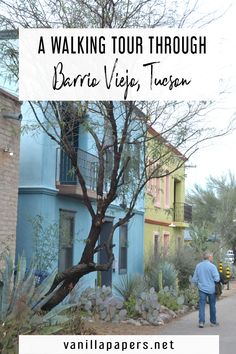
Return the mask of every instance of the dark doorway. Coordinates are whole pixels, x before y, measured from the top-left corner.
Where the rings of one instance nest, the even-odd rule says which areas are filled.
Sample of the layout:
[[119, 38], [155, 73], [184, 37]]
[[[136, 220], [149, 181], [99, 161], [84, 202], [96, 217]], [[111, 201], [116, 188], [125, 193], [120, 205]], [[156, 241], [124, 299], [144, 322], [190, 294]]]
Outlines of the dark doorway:
[[[106, 243], [107, 237], [108, 237], [113, 225], [113, 221], [105, 221], [105, 223], [103, 224], [99, 239], [99, 244], [102, 245], [105, 241]], [[106, 286], [111, 286], [112, 284], [112, 266], [109, 270], [101, 272], [101, 286], [105, 285]], [[108, 259], [107, 255], [105, 251], [106, 250], [102, 250], [99, 255], [99, 264], [100, 262], [102, 264], [107, 263]]]

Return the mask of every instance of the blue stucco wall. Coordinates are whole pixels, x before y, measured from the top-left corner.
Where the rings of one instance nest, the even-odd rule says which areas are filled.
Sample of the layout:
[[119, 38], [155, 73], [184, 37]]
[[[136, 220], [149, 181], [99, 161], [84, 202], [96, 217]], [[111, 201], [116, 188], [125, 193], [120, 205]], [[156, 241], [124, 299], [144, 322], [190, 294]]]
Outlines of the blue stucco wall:
[[[50, 188], [55, 189], [56, 162], [56, 158], [58, 145], [42, 131], [37, 129], [22, 134], [20, 152], [20, 181], [19, 185], [28, 187], [33, 186]], [[90, 134], [81, 126], [79, 130], [79, 148], [91, 154], [97, 155], [94, 140]], [[29, 105], [26, 103], [22, 105], [22, 113], [23, 117], [22, 126], [26, 124], [32, 124], [34, 121], [34, 116]], [[136, 203], [136, 209], [140, 211], [144, 211], [144, 194], [141, 193]], [[118, 206], [122, 201], [118, 199], [114, 201], [114, 205]]]
[[[20, 162], [20, 176], [17, 229], [17, 256], [24, 252], [29, 262], [32, 258], [32, 251], [33, 247], [32, 234], [32, 223], [29, 221], [37, 215], [41, 215], [48, 224], [59, 223], [60, 209], [76, 212], [75, 217], [75, 235], [73, 255], [73, 263], [76, 264], [79, 260], [84, 247], [84, 241], [88, 235], [89, 230], [91, 223], [91, 218], [81, 199], [63, 196], [59, 195], [55, 185], [56, 175], [56, 156], [57, 144], [48, 137], [45, 133], [33, 131], [22, 135], [21, 141]], [[137, 204], [137, 211], [132, 219], [128, 222], [128, 268], [127, 270], [129, 274], [143, 273], [143, 234], [144, 216], [143, 211], [144, 201], [142, 195]], [[84, 150], [91, 153], [95, 154], [94, 143], [89, 133], [80, 128], [79, 147]], [[117, 282], [120, 276], [118, 272], [119, 250], [119, 231], [118, 228], [115, 232], [113, 241], [117, 246], [113, 249], [116, 261], [112, 277], [113, 284]], [[110, 207], [106, 216], [112, 218], [116, 222], [124, 215], [124, 211], [118, 206], [119, 202]], [[23, 124], [29, 120], [32, 122], [33, 117], [29, 106], [23, 104]], [[85, 277], [86, 286], [94, 286], [98, 274], [94, 273]], [[58, 262], [56, 260], [52, 267], [57, 267]]]
[[[54, 192], [49, 190], [36, 188], [21, 188], [19, 194], [18, 213], [17, 236], [17, 255], [25, 254], [29, 263], [32, 259], [33, 241], [33, 232], [31, 220], [37, 215], [41, 215], [44, 219], [44, 222], [50, 224], [59, 223], [59, 217], [60, 209], [76, 212], [75, 217], [75, 236], [73, 254], [73, 264], [78, 263], [84, 247], [84, 243], [89, 231], [91, 223], [91, 219], [89, 213], [80, 200], [73, 198], [59, 196]], [[136, 213], [134, 217], [128, 222], [128, 274], [142, 274], [143, 272], [143, 219], [143, 213]], [[116, 265], [113, 270], [112, 279], [113, 284], [118, 282], [120, 276], [118, 271], [119, 255], [119, 228], [114, 233], [113, 243], [117, 246], [113, 248]], [[116, 207], [111, 207], [106, 217], [112, 217], [115, 224], [123, 215], [123, 211]], [[83, 281], [85, 281], [87, 286], [94, 286], [97, 275], [95, 272], [86, 276]], [[52, 269], [57, 268], [57, 261], [53, 264]]]
[[[32, 110], [26, 102], [22, 106], [22, 114], [23, 118], [22, 122], [23, 132], [21, 137], [20, 154], [20, 181], [19, 183], [20, 187], [24, 186], [31, 187], [33, 186], [50, 188], [55, 189], [56, 163], [58, 144], [54, 141], [45, 133], [37, 127], [34, 129], [32, 124], [36, 124]], [[92, 143], [88, 138], [88, 133], [81, 129], [79, 130], [79, 148], [88, 152], [88, 145]], [[28, 126], [32, 126], [33, 127], [24, 131], [24, 126]], [[94, 148], [90, 147], [90, 153], [94, 152]]]
[[33, 241], [33, 236], [32, 219], [38, 215], [42, 216], [45, 223], [49, 224], [58, 223], [58, 217], [56, 207], [56, 203], [55, 192], [48, 190], [40, 188], [20, 188], [19, 191], [18, 207], [17, 228], [16, 258], [24, 253], [29, 263], [32, 259]]

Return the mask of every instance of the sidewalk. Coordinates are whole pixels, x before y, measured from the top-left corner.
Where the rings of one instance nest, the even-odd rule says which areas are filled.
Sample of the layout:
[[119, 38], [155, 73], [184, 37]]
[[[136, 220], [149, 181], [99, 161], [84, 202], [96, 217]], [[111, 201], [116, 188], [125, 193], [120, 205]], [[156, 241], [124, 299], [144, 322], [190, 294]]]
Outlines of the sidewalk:
[[217, 319], [220, 323], [220, 327], [210, 327], [209, 320], [209, 312], [206, 306], [206, 323], [204, 329], [198, 328], [198, 312], [196, 311], [193, 312], [164, 326], [159, 332], [158, 330], [158, 335], [216, 335], [220, 335], [220, 354], [236, 354], [236, 281], [230, 282], [230, 290], [224, 289], [221, 299], [217, 303]]

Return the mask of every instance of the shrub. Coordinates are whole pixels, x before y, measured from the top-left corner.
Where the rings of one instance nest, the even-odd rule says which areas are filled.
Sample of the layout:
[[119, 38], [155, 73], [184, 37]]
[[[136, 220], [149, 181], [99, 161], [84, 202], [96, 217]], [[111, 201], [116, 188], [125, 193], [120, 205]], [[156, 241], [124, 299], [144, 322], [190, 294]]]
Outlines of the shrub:
[[178, 251], [174, 257], [172, 257], [172, 261], [178, 273], [178, 281], [180, 289], [183, 289], [188, 288], [189, 284], [189, 277], [194, 274], [193, 273], [195, 269], [197, 262], [196, 258], [194, 256], [193, 251], [190, 247], [186, 246], [184, 247]]
[[132, 295], [124, 302], [124, 306], [127, 311], [128, 318], [129, 317], [134, 318], [138, 316], [138, 314], [135, 307], [136, 305], [136, 299], [134, 295]]
[[52, 269], [53, 264], [56, 262], [58, 254], [58, 242], [59, 228], [57, 223], [49, 224], [46, 219], [46, 218], [40, 215], [36, 215], [35, 217], [29, 220], [32, 226], [32, 231], [33, 251], [34, 257], [36, 264], [37, 271], [42, 272], [46, 272], [50, 269]]
[[192, 306], [197, 307], [198, 305], [199, 300], [198, 289], [195, 287], [191, 286], [188, 288], [183, 290], [182, 293], [185, 299], [184, 304], [188, 306]]
[[166, 307], [171, 310], [175, 311], [179, 310], [181, 306], [179, 305], [177, 301], [177, 297], [172, 294], [169, 290], [170, 289], [166, 290], [162, 289], [158, 294], [158, 300], [160, 304]]

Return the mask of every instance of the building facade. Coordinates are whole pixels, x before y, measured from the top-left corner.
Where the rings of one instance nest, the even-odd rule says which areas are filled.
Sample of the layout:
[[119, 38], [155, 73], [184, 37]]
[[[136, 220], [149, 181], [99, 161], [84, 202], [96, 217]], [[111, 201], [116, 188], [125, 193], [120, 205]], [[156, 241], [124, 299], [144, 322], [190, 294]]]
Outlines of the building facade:
[[[157, 258], [166, 256], [174, 253], [183, 245], [184, 239], [184, 230], [188, 227], [191, 220], [191, 207], [185, 203], [185, 166], [184, 168], [185, 159], [183, 155], [168, 143], [164, 141], [162, 137], [151, 127], [149, 130], [150, 137], [150, 141], [148, 149], [151, 149], [150, 144], [156, 140], [162, 140], [161, 145], [166, 151], [162, 156], [168, 156], [163, 170], [161, 174], [166, 175], [161, 178], [152, 178], [147, 185], [145, 197], [145, 216], [144, 239], [144, 250], [146, 262], [153, 257]], [[174, 170], [177, 163], [180, 167], [168, 175], [168, 172]]]
[[4, 90], [0, 89], [0, 174], [1, 178], [0, 191], [0, 253], [8, 249], [13, 257], [15, 253], [16, 237], [17, 204], [18, 196], [19, 161], [20, 128], [20, 104], [17, 98]]
[[[83, 201], [82, 190], [77, 178], [73, 175], [70, 161], [66, 154], [44, 133], [29, 132], [23, 135], [21, 141], [20, 176], [17, 236], [17, 255], [24, 253], [29, 261], [33, 259], [38, 236], [42, 238], [44, 246], [39, 242], [42, 251], [36, 254], [37, 260], [42, 258], [40, 271], [47, 271], [52, 268], [57, 267], [62, 270], [77, 263], [80, 259], [91, 224], [91, 217]], [[86, 285], [109, 285], [118, 282], [120, 276], [127, 274], [143, 273], [143, 238], [144, 216], [144, 203], [142, 199], [138, 204], [133, 218], [126, 224], [116, 229], [113, 239], [115, 246], [113, 250], [115, 258], [112, 268], [108, 271], [97, 274], [92, 273], [86, 277]], [[78, 135], [75, 142], [77, 151], [77, 162], [83, 174], [90, 199], [95, 206], [96, 200], [96, 168], [98, 161], [95, 150], [88, 132], [84, 131], [82, 127], [78, 127]], [[108, 209], [103, 227], [100, 236], [100, 244], [106, 238], [113, 224], [123, 217], [125, 212], [121, 204], [115, 201]], [[29, 108], [24, 104], [23, 111], [23, 122], [33, 118], [29, 114]], [[45, 260], [51, 257], [53, 261], [48, 268]], [[105, 254], [101, 252], [99, 261], [103, 261]], [[34, 222], [40, 220], [40, 224]]]

